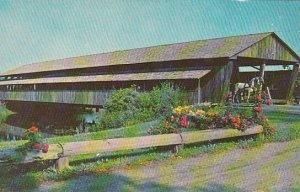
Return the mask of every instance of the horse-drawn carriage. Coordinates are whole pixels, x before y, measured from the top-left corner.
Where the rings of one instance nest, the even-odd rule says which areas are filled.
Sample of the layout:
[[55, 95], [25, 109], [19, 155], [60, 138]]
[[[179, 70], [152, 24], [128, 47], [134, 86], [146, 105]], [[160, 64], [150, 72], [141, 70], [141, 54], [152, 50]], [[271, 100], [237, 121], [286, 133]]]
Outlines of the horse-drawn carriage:
[[[249, 103], [249, 101], [256, 99], [251, 99], [256, 96], [259, 93], [265, 93], [265, 95], [271, 99], [269, 88], [265, 85], [264, 80], [262, 77], [254, 77], [247, 83], [237, 83], [235, 84], [233, 93], [231, 93], [232, 95], [232, 102], [234, 103], [238, 103], [245, 102]], [[265, 90], [262, 89], [267, 89]]]

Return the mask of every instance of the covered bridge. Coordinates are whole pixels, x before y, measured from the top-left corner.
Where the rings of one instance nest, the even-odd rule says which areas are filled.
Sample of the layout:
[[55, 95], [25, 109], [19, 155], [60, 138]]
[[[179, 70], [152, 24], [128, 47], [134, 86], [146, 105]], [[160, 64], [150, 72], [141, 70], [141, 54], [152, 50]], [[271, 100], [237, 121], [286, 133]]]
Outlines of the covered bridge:
[[291, 97], [299, 67], [299, 56], [273, 32], [267, 33], [254, 34], [188, 42], [142, 48], [76, 57], [25, 65], [0, 74], [0, 100], [7, 102], [37, 102], [75, 104], [98, 107], [102, 107], [106, 99], [110, 94], [112, 90], [124, 87], [128, 87], [133, 84], [137, 85], [143, 90], [148, 90], [164, 81], [171, 81], [178, 85], [185, 87], [189, 92], [189, 103], [209, 101], [214, 102], [222, 102], [234, 83], [249, 80], [251, 73], [240, 73], [240, 66], [251, 66], [255, 68], [262, 66], [286, 65], [291, 68], [281, 73], [280, 78], [271, 74], [266, 76], [266, 81], [275, 85], [271, 92], [273, 98], [286, 101]]

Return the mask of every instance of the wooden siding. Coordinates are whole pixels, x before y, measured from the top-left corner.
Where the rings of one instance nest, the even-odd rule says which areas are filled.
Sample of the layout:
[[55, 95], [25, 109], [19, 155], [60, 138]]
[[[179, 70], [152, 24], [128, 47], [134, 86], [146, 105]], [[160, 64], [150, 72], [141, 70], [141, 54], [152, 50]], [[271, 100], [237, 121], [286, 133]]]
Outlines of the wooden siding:
[[1, 91], [0, 94], [0, 100], [7, 101], [24, 101], [39, 102], [60, 103], [71, 104], [90, 105], [103, 106], [105, 102], [106, 99], [110, 96], [112, 91], [75, 91], [70, 90], [66, 91]]
[[255, 58], [259, 58], [269, 60], [278, 60], [294, 62], [298, 62], [297, 57], [285, 46], [283, 44], [280, 40], [276, 38], [272, 35], [270, 35], [252, 46], [244, 51], [243, 51], [236, 56], [242, 57]]
[[292, 74], [291, 74], [288, 86], [287, 97], [287, 101], [291, 103], [292, 103], [293, 98], [294, 100], [293, 96], [294, 98], [294, 93], [296, 86], [296, 81], [299, 71], [299, 65], [294, 65], [293, 68]]
[[201, 92], [202, 101], [217, 102], [223, 102], [225, 97], [229, 92], [231, 75], [233, 70], [234, 63], [231, 63], [234, 61], [230, 61], [227, 65], [222, 66], [215, 70], [214, 71], [203, 78], [203, 82], [201, 79], [201, 87], [203, 87], [202, 91]]
[[[113, 90], [101, 91], [89, 91], [69, 90], [64, 90], [60, 91], [0, 91], [0, 101], [21, 101], [40, 102], [70, 104], [75, 104], [84, 105], [99, 106], [103, 107], [107, 98], [112, 94]], [[197, 91], [188, 91], [186, 99], [187, 103], [193, 104], [197, 102]]]

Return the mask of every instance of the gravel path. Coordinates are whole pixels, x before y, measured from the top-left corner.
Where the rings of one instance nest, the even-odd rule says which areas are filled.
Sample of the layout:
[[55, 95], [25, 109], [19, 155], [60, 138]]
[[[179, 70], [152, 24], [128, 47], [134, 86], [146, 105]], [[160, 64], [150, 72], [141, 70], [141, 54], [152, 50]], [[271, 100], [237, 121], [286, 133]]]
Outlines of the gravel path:
[[295, 141], [267, 144], [261, 147], [249, 149], [238, 149], [212, 154], [201, 154], [193, 157], [185, 158], [175, 157], [160, 161], [132, 168], [124, 168], [113, 171], [109, 174], [82, 176], [71, 180], [58, 182], [44, 182], [37, 191], [224, 191], [228, 190], [237, 191], [289, 191], [293, 186], [300, 187], [296, 184], [300, 179], [300, 139]]

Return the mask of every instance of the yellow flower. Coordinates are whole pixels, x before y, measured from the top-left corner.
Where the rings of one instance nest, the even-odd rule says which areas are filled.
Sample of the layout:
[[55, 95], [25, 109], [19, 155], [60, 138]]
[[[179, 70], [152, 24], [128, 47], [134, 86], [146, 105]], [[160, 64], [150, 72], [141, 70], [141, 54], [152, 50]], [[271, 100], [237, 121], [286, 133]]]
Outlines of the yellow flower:
[[199, 110], [199, 108], [196, 112], [196, 114], [200, 116], [205, 114], [205, 111], [203, 110]]
[[189, 115], [194, 116], [196, 115], [195, 112], [194, 113], [191, 109], [189, 112]]

